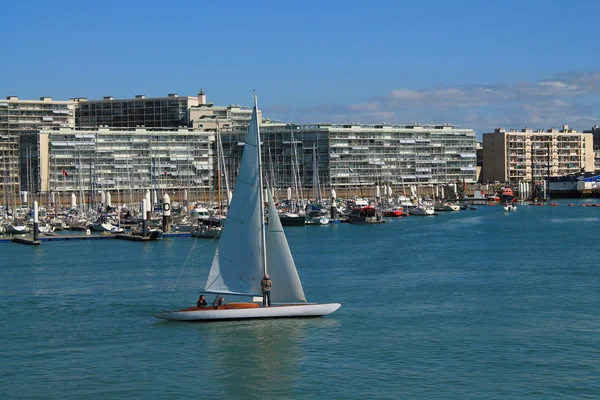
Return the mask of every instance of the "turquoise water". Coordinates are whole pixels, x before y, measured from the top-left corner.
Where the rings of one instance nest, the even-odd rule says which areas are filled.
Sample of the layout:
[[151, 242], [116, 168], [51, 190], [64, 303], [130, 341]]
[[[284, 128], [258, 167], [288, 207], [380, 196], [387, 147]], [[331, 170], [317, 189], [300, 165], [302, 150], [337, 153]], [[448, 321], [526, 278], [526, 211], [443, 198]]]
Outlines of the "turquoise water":
[[344, 303], [340, 311], [320, 319], [201, 323], [159, 322], [150, 315], [156, 311], [194, 305], [209, 268], [216, 243], [192, 238], [177, 238], [148, 243], [106, 240], [94, 241], [48, 242], [37, 247], [0, 243], [0, 358], [0, 398], [79, 399], [131, 398], [354, 399], [443, 398], [447, 399], [598, 398], [600, 394], [600, 294], [597, 244], [600, 207], [567, 207], [564, 201], [560, 207], [521, 206], [516, 213], [506, 213], [499, 206], [429, 217], [409, 217], [374, 226], [340, 224], [321, 227], [285, 228], [309, 301]]

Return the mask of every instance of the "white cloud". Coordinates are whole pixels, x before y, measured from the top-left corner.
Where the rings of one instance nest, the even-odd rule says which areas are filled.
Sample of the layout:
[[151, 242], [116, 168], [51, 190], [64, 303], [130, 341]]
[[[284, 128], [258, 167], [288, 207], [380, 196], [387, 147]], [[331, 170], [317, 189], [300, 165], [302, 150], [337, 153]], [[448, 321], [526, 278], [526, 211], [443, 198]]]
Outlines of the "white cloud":
[[566, 122], [573, 123], [585, 123], [589, 125], [590, 124], [596, 124], [600, 121], [600, 117], [579, 116], [570, 116], [565, 119]]
[[451, 123], [475, 129], [481, 133], [493, 131], [493, 128], [520, 128], [527, 126], [534, 128], [546, 128], [569, 123], [579, 130], [586, 129], [600, 121], [600, 71], [587, 73], [566, 73], [552, 79], [543, 79], [528, 82], [524, 81], [498, 84], [439, 86], [424, 88], [397, 87], [374, 97], [361, 99], [353, 104], [321, 105], [295, 109], [299, 118], [297, 122], [311, 123], [317, 121], [346, 122], [356, 121], [366, 123], [388, 122], [407, 123]]
[[556, 81], [549, 81], [545, 82], [539, 82], [538, 85], [545, 86], [550, 86], [554, 88], [565, 88], [574, 90], [579, 88], [577, 85], [573, 84], [567, 84], [562, 82]]

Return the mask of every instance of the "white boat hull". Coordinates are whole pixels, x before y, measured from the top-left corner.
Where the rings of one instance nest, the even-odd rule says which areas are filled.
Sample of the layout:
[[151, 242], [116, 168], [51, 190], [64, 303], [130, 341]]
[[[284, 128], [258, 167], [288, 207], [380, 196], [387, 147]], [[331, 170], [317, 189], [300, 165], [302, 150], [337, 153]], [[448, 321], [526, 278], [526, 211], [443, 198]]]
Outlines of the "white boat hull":
[[410, 215], [417, 216], [424, 216], [435, 215], [435, 210], [431, 208], [414, 208], [409, 211]]
[[11, 234], [25, 234], [30, 232], [29, 228], [25, 225], [8, 225], [6, 231]]
[[319, 218], [307, 218], [306, 220], [306, 224], [309, 225], [325, 225], [329, 224], [329, 219], [326, 217], [321, 217]]
[[218, 309], [212, 308], [200, 310], [181, 310], [161, 312], [154, 315], [156, 318], [174, 321], [205, 321], [228, 320], [250, 319], [267, 318], [288, 318], [311, 317], [318, 317], [327, 315], [335, 311], [341, 307], [341, 303], [330, 303], [328, 304], [309, 304], [287, 305], [276, 305], [269, 307], [226, 309]]

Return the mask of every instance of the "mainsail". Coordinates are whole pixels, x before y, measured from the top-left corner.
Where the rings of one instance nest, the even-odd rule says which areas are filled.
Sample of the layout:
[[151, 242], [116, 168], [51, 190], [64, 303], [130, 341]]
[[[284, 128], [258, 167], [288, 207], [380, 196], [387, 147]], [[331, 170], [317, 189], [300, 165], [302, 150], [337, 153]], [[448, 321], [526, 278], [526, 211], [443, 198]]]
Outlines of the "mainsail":
[[267, 191], [268, 203], [267, 257], [268, 272], [273, 283], [271, 294], [271, 300], [275, 303], [307, 303], [289, 246], [284, 232], [270, 191]]
[[206, 292], [229, 294], [257, 295], [261, 293], [261, 281], [264, 271], [264, 235], [262, 229], [264, 229], [260, 163], [259, 139], [260, 135], [257, 114], [257, 106], [255, 105], [249, 126], [234, 193], [229, 209], [226, 225], [222, 232], [205, 287]]

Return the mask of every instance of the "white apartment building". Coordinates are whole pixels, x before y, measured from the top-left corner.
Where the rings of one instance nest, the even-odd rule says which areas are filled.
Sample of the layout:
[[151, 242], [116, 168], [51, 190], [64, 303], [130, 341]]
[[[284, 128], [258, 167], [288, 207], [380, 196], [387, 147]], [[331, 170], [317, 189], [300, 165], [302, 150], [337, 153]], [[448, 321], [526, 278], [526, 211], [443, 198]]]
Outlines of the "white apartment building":
[[2, 134], [0, 138], [0, 191], [2, 192], [0, 201], [3, 206], [10, 202], [13, 202], [18, 194], [19, 186], [19, 135], [14, 135]]
[[558, 177], [580, 172], [594, 172], [593, 134], [578, 132], [565, 125], [561, 130], [551, 128], [547, 130], [517, 129], [508, 130], [497, 128], [494, 133], [487, 133], [483, 135], [483, 159], [482, 180], [515, 183], [521, 181], [530, 181], [534, 179], [543, 179], [547, 177]]
[[213, 132], [198, 131], [188, 128], [61, 128], [39, 131], [37, 144], [39, 155], [39, 186], [41, 191], [58, 193], [73, 192], [97, 193], [101, 191], [110, 191], [113, 195], [119, 192], [136, 192], [155, 189], [162, 191], [179, 191], [186, 188], [191, 195], [196, 191], [205, 192], [209, 190], [214, 179], [213, 167], [215, 163], [213, 151], [215, 137]]
[[[395, 189], [407, 185], [433, 185], [457, 182], [476, 183], [476, 136], [473, 130], [451, 125], [411, 125], [379, 124], [369, 125], [353, 123], [347, 124], [325, 124], [305, 125], [266, 123], [261, 126], [264, 163], [268, 178], [273, 186], [280, 188], [300, 186], [308, 189], [316, 186], [316, 181], [325, 188], [360, 187], [386, 183]], [[236, 129], [231, 133], [223, 133], [224, 153], [231, 166], [230, 171], [237, 171], [245, 135], [244, 129]]]
[[[69, 127], [75, 127], [75, 113], [76, 101], [71, 100], [67, 101], [54, 100], [50, 97], [42, 97], [38, 100], [26, 100], [20, 99], [16, 96], [7, 96], [5, 100], [0, 100], [0, 137], [16, 136], [16, 138], [8, 139], [4, 144], [12, 143], [16, 140], [22, 143], [23, 137], [43, 129]], [[11, 191], [17, 192], [31, 187], [32, 177], [27, 174], [36, 163], [27, 144], [17, 145], [17, 161], [16, 166], [13, 162], [12, 156], [8, 156], [6, 163], [12, 167], [4, 174], [2, 188], [9, 186]], [[13, 187], [16, 179], [17, 186]]]
[[52, 97], [42, 97], [38, 100], [24, 100], [20, 99], [16, 96], [7, 96], [5, 100], [0, 100], [0, 135], [11, 134], [22, 134], [35, 132], [43, 128], [66, 127], [75, 127], [75, 108], [77, 103], [73, 100], [65, 101], [52, 100]]
[[[238, 105], [220, 106], [216, 106], [211, 103], [205, 104], [202, 103], [198, 105], [190, 108], [190, 123], [193, 128], [205, 130], [216, 130], [217, 128], [222, 131], [230, 130], [236, 127], [245, 127], [249, 124], [251, 117], [253, 108]], [[262, 120], [262, 114], [259, 109], [258, 114], [259, 120]]]

